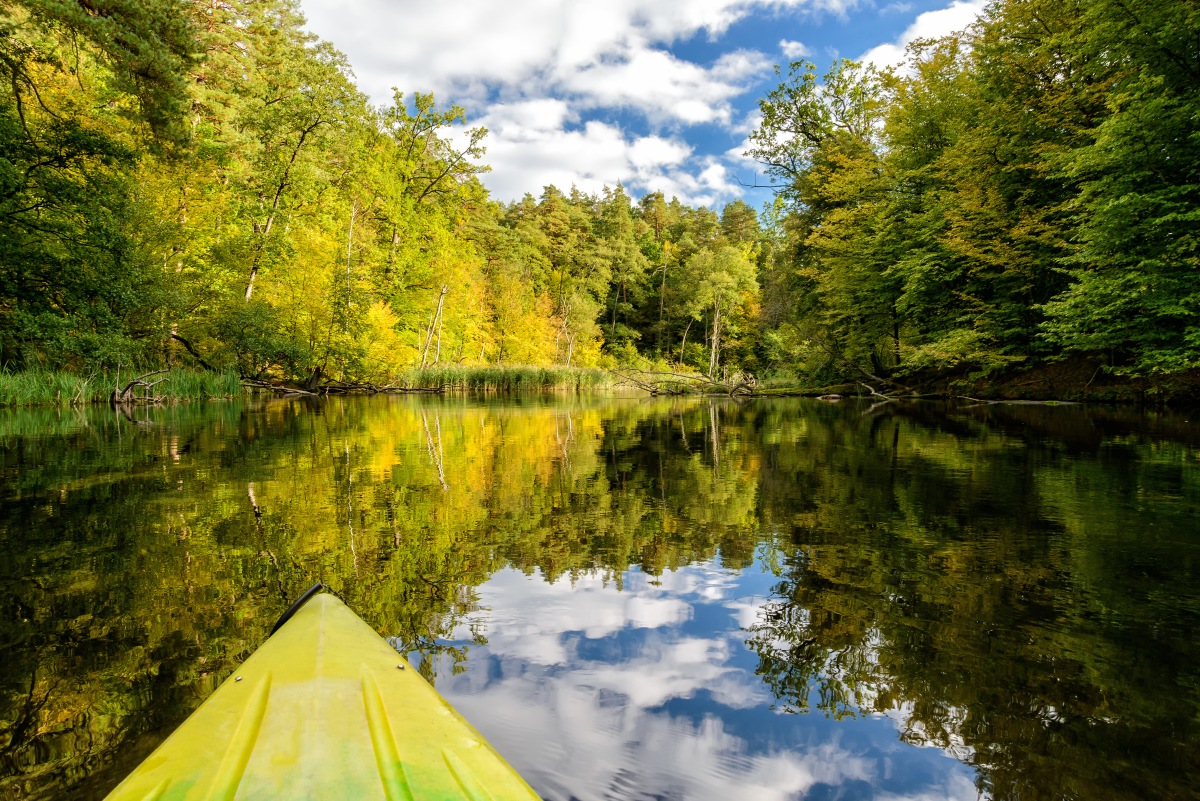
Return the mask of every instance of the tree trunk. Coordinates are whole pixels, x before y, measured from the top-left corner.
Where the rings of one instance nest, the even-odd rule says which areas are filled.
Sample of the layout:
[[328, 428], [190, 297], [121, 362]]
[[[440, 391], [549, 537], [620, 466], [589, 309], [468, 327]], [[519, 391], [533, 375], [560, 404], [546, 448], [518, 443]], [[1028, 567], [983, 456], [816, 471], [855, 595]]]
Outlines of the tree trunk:
[[[570, 303], [564, 304], [562, 315], [562, 322], [556, 334], [555, 349], [555, 359], [557, 359], [559, 346], [562, 337], [567, 336], [569, 341], [570, 332], [569, 331], [569, 322], [568, 317], [570, 309]], [[568, 367], [570, 359], [570, 351], [568, 348]]]
[[346, 292], [347, 314], [346, 324], [348, 329], [348, 316], [351, 300], [351, 273], [352, 253], [353, 231], [357, 212], [358, 202], [356, 197], [353, 203], [348, 228], [346, 256]]
[[712, 325], [712, 329], [710, 361], [708, 376], [711, 381], [714, 377], [719, 359], [720, 321], [720, 311], [719, 302], [714, 305], [714, 313]]
[[433, 364], [435, 365], [439, 363], [442, 339], [443, 322], [443, 318], [439, 307], [438, 320], [437, 342]]
[[254, 233], [259, 235], [244, 297], [247, 302], [251, 300], [253, 289], [267, 239], [273, 226], [283, 194], [288, 185], [290, 173], [307, 138], [323, 121], [319, 118], [301, 132], [299, 138], [281, 178], [277, 185], [265, 225], [254, 223]]
[[426, 341], [422, 353], [422, 357], [420, 365], [420, 369], [425, 369], [427, 362], [428, 352], [432, 343], [434, 334], [434, 326], [440, 324], [444, 298], [448, 291], [448, 285], [443, 285], [439, 296], [435, 314], [431, 321], [427, 334]]
[[399, 235], [397, 226], [393, 224], [392, 229], [391, 242], [386, 263], [384, 270], [384, 275], [390, 275], [394, 267], [396, 251], [399, 241]]
[[610, 339], [615, 339], [615, 328], [617, 320], [617, 309], [619, 301], [619, 289], [614, 288], [614, 296], [611, 320], [610, 333]]
[[664, 337], [664, 327], [663, 323], [664, 319], [666, 278], [667, 266], [667, 259], [664, 254], [663, 260], [659, 304], [658, 335], [658, 349], [661, 354], [663, 349]]
[[900, 325], [898, 316], [895, 313], [895, 309], [893, 309], [893, 334], [894, 362], [893, 369], [897, 369], [900, 365], [901, 357], [900, 332]]

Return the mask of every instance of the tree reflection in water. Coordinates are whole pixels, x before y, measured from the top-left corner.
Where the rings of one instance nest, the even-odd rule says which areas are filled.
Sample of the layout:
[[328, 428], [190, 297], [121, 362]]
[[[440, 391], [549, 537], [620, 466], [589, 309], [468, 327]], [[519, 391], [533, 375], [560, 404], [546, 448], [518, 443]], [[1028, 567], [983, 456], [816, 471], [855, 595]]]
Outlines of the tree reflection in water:
[[1192, 636], [1199, 618], [1197, 428], [1178, 417], [1064, 408], [827, 405], [809, 401], [729, 402], [557, 398], [511, 402], [383, 398], [181, 407], [148, 411], [136, 422], [103, 412], [17, 412], [0, 416], [0, 610], [0, 798], [99, 798], [252, 651], [290, 598], [318, 578], [336, 588], [371, 624], [420, 656], [420, 666], [549, 798], [729, 797], [739, 787], [759, 798], [976, 796], [1020, 799], [1186, 797], [1200, 778], [1200, 649]]

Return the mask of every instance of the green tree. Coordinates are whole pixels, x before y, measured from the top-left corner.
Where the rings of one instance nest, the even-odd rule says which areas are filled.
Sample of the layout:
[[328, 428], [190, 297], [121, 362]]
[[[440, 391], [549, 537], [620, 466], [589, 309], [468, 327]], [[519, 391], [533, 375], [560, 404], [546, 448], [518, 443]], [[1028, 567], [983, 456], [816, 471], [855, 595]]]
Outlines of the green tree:
[[194, 56], [195, 44], [182, 4], [170, 1], [150, 8], [139, 2], [113, 2], [95, 10], [90, 3], [26, 2], [0, 6], [0, 228], [0, 352], [7, 364], [93, 367], [140, 360], [161, 339], [165, 288], [155, 265], [138, 246], [136, 223], [142, 216], [133, 171], [140, 149], [162, 152], [181, 142], [180, 114], [185, 107], [185, 71]]
[[1154, 3], [1141, 0], [1102, 0], [1081, 5], [1078, 31], [1071, 43], [1074, 59], [1099, 72], [1106, 88], [1104, 114], [1092, 116], [1090, 131], [1056, 162], [1065, 178], [1080, 185], [1071, 205], [1079, 221], [1075, 237], [1079, 245], [1063, 262], [1072, 285], [1046, 305], [1046, 339], [1071, 351], [1103, 352], [1118, 371], [1144, 374], [1169, 373], [1200, 367], [1200, 164], [1194, 155], [1200, 144], [1200, 53], [1194, 45], [1200, 33], [1200, 9], [1190, 3]]
[[[640, 221], [634, 215], [631, 200], [619, 183], [613, 191], [606, 189], [599, 203], [599, 215], [595, 227], [597, 257], [609, 265], [610, 287], [607, 293], [609, 312], [609, 332], [607, 343], [610, 348], [619, 348], [622, 344], [630, 346], [641, 335], [627, 323], [637, 306], [644, 300], [646, 275], [650, 265], [638, 242]], [[618, 322], [624, 323], [618, 330]]]
[[709, 349], [707, 376], [716, 378], [722, 352], [723, 338], [728, 338], [727, 328], [737, 309], [748, 300], [745, 296], [757, 289], [755, 266], [744, 251], [730, 245], [724, 245], [715, 250], [702, 249], [688, 261], [686, 269], [688, 282], [692, 289], [688, 296], [686, 307], [693, 319], [700, 320], [707, 316]]
[[759, 103], [764, 121], [751, 137], [750, 155], [765, 163], [795, 215], [788, 230], [795, 242], [789, 255], [800, 283], [795, 290], [811, 297], [797, 305], [794, 325], [816, 342], [810, 372], [831, 361], [840, 368], [873, 374], [895, 367], [899, 361], [899, 336], [903, 321], [899, 318], [897, 281], [890, 270], [894, 253], [886, 207], [892, 189], [883, 164], [883, 120], [895, 87], [892, 75], [845, 59], [835, 64], [818, 84], [814, 65], [803, 61], [792, 64], [784, 82]]

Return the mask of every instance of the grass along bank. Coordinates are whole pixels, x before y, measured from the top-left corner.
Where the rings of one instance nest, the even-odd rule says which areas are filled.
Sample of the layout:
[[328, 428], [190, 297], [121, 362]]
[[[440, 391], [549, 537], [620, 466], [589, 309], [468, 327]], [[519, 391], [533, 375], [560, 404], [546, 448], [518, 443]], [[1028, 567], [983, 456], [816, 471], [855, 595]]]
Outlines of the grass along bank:
[[[63, 371], [34, 370], [18, 372], [0, 372], [0, 406], [49, 406], [66, 407], [109, 402], [115, 389], [124, 387], [139, 375], [129, 371], [84, 375]], [[237, 397], [244, 393], [236, 372], [217, 373], [176, 368], [147, 379], [156, 384], [149, 388], [136, 388], [135, 393], [138, 398], [146, 398], [153, 402], [176, 402]]]
[[401, 375], [401, 383], [409, 387], [440, 388], [445, 390], [487, 392], [554, 391], [587, 391], [611, 388], [615, 383], [614, 377], [605, 370], [556, 366], [529, 366], [525, 365], [503, 366], [492, 365], [476, 366], [446, 365], [410, 370]]
[[[604, 370], [555, 366], [492, 366], [443, 366], [405, 371], [393, 385], [410, 389], [424, 388], [439, 391], [496, 392], [500, 393], [604, 390], [614, 387], [615, 378]], [[123, 389], [141, 374], [129, 371], [83, 375], [66, 371], [32, 370], [17, 372], [0, 371], [0, 407], [67, 407], [109, 403], [115, 389]], [[176, 368], [163, 373], [146, 375], [144, 382], [153, 386], [135, 386], [131, 393], [135, 400], [164, 403], [239, 397], [256, 389], [245, 386], [235, 372], [215, 372]], [[375, 387], [373, 391], [388, 391], [383, 387]], [[321, 394], [324, 387], [318, 387], [315, 394]], [[339, 383], [330, 388], [347, 386]]]

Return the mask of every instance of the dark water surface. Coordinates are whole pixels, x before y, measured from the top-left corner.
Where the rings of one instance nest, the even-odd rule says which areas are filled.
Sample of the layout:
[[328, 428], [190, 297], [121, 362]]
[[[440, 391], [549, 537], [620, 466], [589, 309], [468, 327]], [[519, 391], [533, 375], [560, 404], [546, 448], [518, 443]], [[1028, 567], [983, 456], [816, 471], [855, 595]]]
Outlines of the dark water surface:
[[136, 421], [108, 410], [0, 414], [0, 799], [99, 799], [213, 690], [261, 641], [289, 600], [318, 579], [336, 588], [369, 623], [396, 643], [545, 797], [554, 801], [861, 799], [1181, 799], [1198, 797], [1200, 762], [1200, 428], [1186, 417], [1067, 407], [824, 404], [800, 399], [749, 403], [570, 398], [485, 402], [456, 398], [380, 398], [184, 406], [138, 412]]

